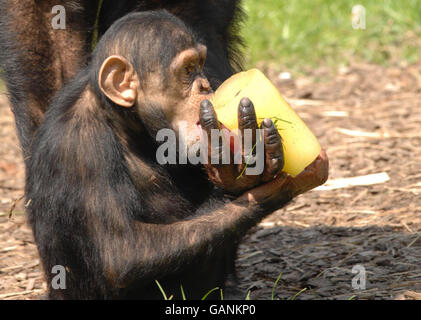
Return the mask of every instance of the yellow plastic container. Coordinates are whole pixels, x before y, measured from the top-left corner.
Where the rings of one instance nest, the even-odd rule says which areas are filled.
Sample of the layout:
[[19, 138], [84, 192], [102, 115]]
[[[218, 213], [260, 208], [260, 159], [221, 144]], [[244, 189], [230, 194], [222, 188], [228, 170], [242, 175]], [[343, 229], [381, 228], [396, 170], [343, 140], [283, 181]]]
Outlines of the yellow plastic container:
[[251, 70], [235, 74], [224, 82], [216, 91], [211, 101], [214, 106], [219, 121], [231, 131], [237, 131], [238, 127], [238, 108], [240, 100], [244, 97], [248, 97], [252, 101], [255, 108], [257, 120], [259, 125], [266, 118], [271, 118], [277, 127], [282, 138], [285, 163], [283, 171], [294, 177], [303, 171], [307, 166], [313, 162], [320, 153], [321, 147], [317, 139], [303, 121], [293, 110], [280, 94], [274, 85], [265, 76], [262, 72], [257, 69], [251, 69]]

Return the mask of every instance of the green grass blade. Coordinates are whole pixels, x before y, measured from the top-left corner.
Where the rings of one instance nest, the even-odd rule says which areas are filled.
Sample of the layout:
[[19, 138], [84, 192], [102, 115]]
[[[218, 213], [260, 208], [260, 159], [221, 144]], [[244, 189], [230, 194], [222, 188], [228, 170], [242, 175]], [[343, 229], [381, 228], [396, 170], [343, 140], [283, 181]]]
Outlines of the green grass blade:
[[167, 296], [165, 292], [160, 284], [156, 279], [155, 281], [161, 292], [164, 298], [164, 300], [168, 300]]
[[307, 288], [305, 288], [301, 290], [293, 296], [290, 300], [294, 300], [301, 294], [307, 290]]
[[220, 289], [221, 288], [218, 287], [214, 288], [205, 294], [204, 297], [200, 300], [206, 300], [207, 297], [213, 292]]
[[186, 296], [182, 285], [180, 285], [181, 290], [182, 298], [185, 302], [186, 299], [187, 301]]
[[253, 147], [251, 151], [250, 152], [248, 159], [242, 171], [238, 177], [236, 177], [236, 180], [240, 179], [244, 173], [248, 166], [251, 156], [253, 153], [257, 145], [257, 142]]
[[245, 298], [245, 300], [251, 300], [251, 290], [249, 290]]
[[274, 300], [275, 289], [278, 283], [279, 282], [282, 275], [282, 271], [278, 276], [276, 280], [272, 289], [272, 293], [271, 300]]

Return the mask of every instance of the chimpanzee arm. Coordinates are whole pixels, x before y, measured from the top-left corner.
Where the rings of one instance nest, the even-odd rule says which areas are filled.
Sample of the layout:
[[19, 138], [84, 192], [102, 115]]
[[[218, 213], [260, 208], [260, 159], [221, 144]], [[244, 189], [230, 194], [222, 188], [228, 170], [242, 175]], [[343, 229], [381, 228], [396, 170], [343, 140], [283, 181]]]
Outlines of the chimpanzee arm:
[[[120, 266], [114, 266], [114, 273], [118, 278], [119, 286], [130, 283], [137, 278], [152, 281], [163, 274], [167, 275], [177, 273], [185, 266], [189, 265], [195, 260], [211, 256], [217, 251], [221, 251], [226, 243], [242, 237], [247, 231], [261, 220], [265, 215], [286, 204], [292, 198], [288, 191], [284, 193], [265, 207], [259, 206], [253, 199], [253, 193], [247, 194], [229, 203], [223, 204], [219, 201], [220, 207], [211, 211], [205, 207], [201, 209], [202, 213], [190, 219], [176, 222], [171, 224], [147, 224], [137, 221], [131, 221], [120, 238], [108, 236], [104, 241], [110, 241], [98, 243], [102, 248], [104, 254], [109, 254], [109, 247], [120, 248], [127, 248], [127, 251], [121, 250], [113, 250], [113, 261], [126, 262]], [[280, 188], [285, 180], [280, 179], [273, 183], [273, 187]], [[104, 261], [104, 265], [109, 265], [110, 261]], [[122, 255], [116, 259], [115, 255]], [[126, 242], [130, 239], [131, 243]]]

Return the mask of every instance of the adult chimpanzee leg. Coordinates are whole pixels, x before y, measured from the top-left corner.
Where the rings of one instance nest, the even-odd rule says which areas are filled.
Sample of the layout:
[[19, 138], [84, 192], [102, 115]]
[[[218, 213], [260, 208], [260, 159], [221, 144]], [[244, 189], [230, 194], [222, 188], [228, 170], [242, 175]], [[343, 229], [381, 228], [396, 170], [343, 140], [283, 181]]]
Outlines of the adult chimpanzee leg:
[[[98, 1], [46, 0], [42, 1], [22, 0], [0, 0], [0, 62], [3, 69], [19, 136], [26, 164], [29, 153], [29, 149], [34, 133], [43, 119], [43, 116], [52, 97], [78, 70], [85, 62], [90, 46], [93, 27], [96, 15]], [[55, 13], [51, 12], [55, 5], [63, 5], [66, 11], [65, 29], [54, 29], [52, 24]]]

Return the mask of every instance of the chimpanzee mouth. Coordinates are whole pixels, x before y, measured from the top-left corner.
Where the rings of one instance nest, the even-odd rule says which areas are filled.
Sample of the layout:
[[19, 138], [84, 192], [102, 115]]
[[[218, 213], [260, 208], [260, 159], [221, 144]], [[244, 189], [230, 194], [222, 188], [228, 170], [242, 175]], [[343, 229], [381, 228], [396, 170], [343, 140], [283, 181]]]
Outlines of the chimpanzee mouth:
[[197, 131], [197, 136], [196, 141], [199, 141], [201, 139], [202, 135], [202, 128], [200, 122], [201, 121], [197, 121], [196, 125]]

